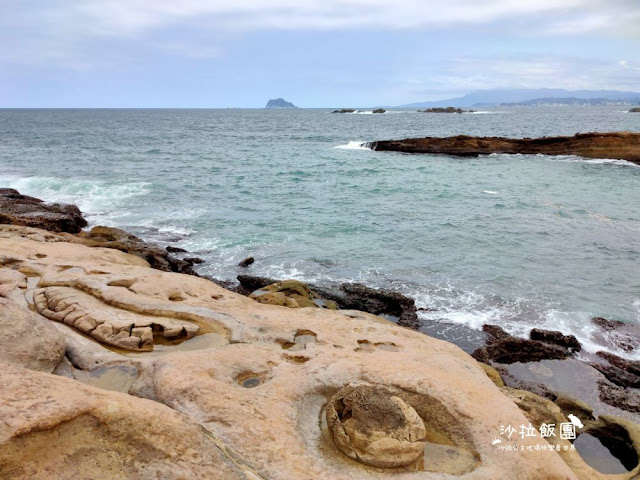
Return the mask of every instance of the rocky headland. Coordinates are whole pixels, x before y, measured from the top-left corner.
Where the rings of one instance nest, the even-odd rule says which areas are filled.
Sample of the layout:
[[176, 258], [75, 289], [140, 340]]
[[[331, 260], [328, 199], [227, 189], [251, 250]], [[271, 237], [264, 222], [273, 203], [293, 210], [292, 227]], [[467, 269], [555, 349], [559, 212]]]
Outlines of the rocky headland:
[[[75, 479], [79, 478], [148, 479], [440, 479], [457, 477], [471, 480], [506, 479], [633, 479], [640, 473], [637, 379], [640, 372], [637, 363], [603, 352], [589, 363], [575, 358], [581, 347], [575, 338], [558, 332], [532, 331], [530, 339], [515, 338], [497, 327], [485, 326], [484, 341], [472, 356], [454, 344], [419, 333], [414, 301], [400, 294], [349, 283], [332, 289], [289, 280], [242, 276], [238, 294], [196, 275], [185, 275], [174, 256], [188, 253], [164, 250], [122, 232], [95, 226], [89, 233], [28, 227], [20, 217], [14, 223], [5, 199], [0, 228], [0, 446], [0, 479]], [[623, 469], [616, 475], [606, 475], [591, 467], [559, 432], [559, 425], [574, 416], [583, 422], [576, 444], [591, 438], [610, 449]], [[607, 337], [632, 351], [638, 347], [635, 327], [603, 319], [593, 319]], [[552, 424], [558, 425], [557, 436], [519, 436], [521, 426]], [[562, 388], [561, 376], [570, 377], [569, 392]], [[506, 437], [505, 426], [516, 428], [517, 435]], [[21, 200], [15, 190], [4, 194]]]
[[429, 108], [422, 110], [418, 110], [418, 112], [423, 113], [454, 113], [458, 114], [467, 113], [474, 113], [476, 110], [464, 110], [460, 108], [452, 107], [445, 107], [443, 108], [439, 107], [434, 108]]
[[612, 159], [622, 159], [633, 163], [640, 164], [640, 133], [626, 132], [614, 132], [610, 133], [588, 133], [565, 136], [517, 139], [500, 137], [476, 137], [468, 136], [411, 138], [411, 139], [369, 142], [367, 146], [377, 151], [394, 151], [406, 153], [439, 154], [466, 157], [475, 157], [494, 153], [511, 154], [573, 155], [589, 158]]

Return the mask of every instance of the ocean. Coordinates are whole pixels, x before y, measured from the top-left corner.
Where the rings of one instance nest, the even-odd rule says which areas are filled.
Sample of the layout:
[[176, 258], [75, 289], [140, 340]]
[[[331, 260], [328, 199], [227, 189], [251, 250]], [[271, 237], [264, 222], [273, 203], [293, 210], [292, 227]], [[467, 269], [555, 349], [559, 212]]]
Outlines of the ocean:
[[[640, 167], [619, 160], [587, 160], [571, 156], [493, 155], [474, 159], [377, 152], [362, 147], [362, 142], [422, 136], [478, 135], [532, 137], [595, 131], [640, 131], [640, 114], [629, 114], [621, 107], [525, 107], [489, 109], [471, 114], [429, 114], [396, 110], [381, 113], [334, 114], [324, 109], [267, 110], [0, 110], [0, 187], [10, 187], [45, 200], [76, 203], [93, 225], [117, 226], [159, 244], [182, 247], [205, 259], [199, 273], [232, 281], [240, 272], [320, 283], [360, 282], [370, 286], [395, 290], [415, 299], [423, 321], [459, 324], [479, 330], [483, 323], [498, 324], [515, 335], [525, 335], [533, 327], [554, 329], [576, 335], [588, 352], [604, 349], [589, 319], [595, 315], [640, 324]], [[250, 254], [257, 260], [248, 270], [235, 265]], [[640, 359], [640, 355], [615, 352], [626, 357]]]

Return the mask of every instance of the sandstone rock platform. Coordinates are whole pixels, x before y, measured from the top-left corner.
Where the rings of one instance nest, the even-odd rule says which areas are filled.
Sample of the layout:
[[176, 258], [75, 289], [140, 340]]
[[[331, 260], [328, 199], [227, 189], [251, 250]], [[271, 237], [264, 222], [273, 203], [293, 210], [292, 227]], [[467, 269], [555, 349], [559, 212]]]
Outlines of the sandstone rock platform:
[[[560, 407], [547, 404], [532, 393], [498, 387], [473, 358], [454, 345], [399, 326], [380, 317], [358, 311], [284, 307], [264, 304], [222, 288], [204, 278], [152, 269], [145, 259], [116, 250], [69, 242], [68, 236], [22, 226], [0, 226], [0, 300], [12, 309], [0, 309], [0, 319], [17, 310], [31, 327], [20, 328], [17, 336], [0, 338], [0, 352], [9, 347], [23, 354], [2, 355], [0, 369], [0, 477], [12, 479], [84, 478], [231, 479], [426, 479], [536, 479], [563, 480], [608, 478], [589, 467], [575, 451], [548, 449], [549, 442], [539, 436], [509, 439], [525, 451], [505, 452], [493, 440], [501, 436], [501, 426], [567, 419]], [[633, 456], [640, 446], [637, 425], [615, 420], [593, 424], [594, 432], [615, 429]], [[616, 478], [631, 479], [640, 469], [630, 464], [630, 472]], [[96, 330], [109, 324], [108, 335]], [[533, 418], [530, 405], [539, 405]]]

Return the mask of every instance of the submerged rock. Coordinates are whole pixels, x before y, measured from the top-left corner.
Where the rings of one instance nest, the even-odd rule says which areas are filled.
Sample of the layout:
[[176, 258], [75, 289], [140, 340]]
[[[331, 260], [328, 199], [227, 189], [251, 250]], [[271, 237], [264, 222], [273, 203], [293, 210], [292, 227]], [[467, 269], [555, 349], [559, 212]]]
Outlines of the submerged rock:
[[430, 137], [399, 140], [379, 141], [368, 144], [371, 149], [378, 151], [397, 151], [407, 153], [440, 154], [473, 157], [495, 153], [516, 154], [575, 155], [590, 158], [612, 158], [621, 159], [640, 164], [640, 133], [626, 132], [613, 132], [611, 133], [593, 133], [577, 134], [572, 137], [566, 136], [516, 139], [500, 137], [474, 137], [462, 135], [442, 138]]
[[242, 268], [246, 268], [253, 264], [255, 261], [254, 257], [251, 256], [246, 258], [245, 259], [238, 263], [238, 266]]
[[600, 317], [596, 317], [590, 320], [602, 330], [596, 334], [596, 339], [608, 346], [613, 350], [622, 350], [628, 352], [632, 352], [640, 347], [640, 326], [635, 324], [631, 324], [616, 320], [612, 320]]
[[77, 233], [88, 225], [77, 206], [56, 203], [48, 204], [37, 198], [21, 195], [16, 189], [0, 188], [0, 224], [7, 224], [33, 227], [55, 232]]

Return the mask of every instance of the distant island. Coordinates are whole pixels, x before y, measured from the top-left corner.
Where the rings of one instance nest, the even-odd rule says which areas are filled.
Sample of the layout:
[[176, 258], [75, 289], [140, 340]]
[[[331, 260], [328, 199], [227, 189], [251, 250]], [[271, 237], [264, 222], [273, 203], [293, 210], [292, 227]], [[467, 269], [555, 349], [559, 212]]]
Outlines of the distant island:
[[268, 109], [292, 108], [298, 108], [292, 103], [288, 102], [282, 98], [278, 98], [276, 99], [272, 99], [268, 101], [265, 108]]

